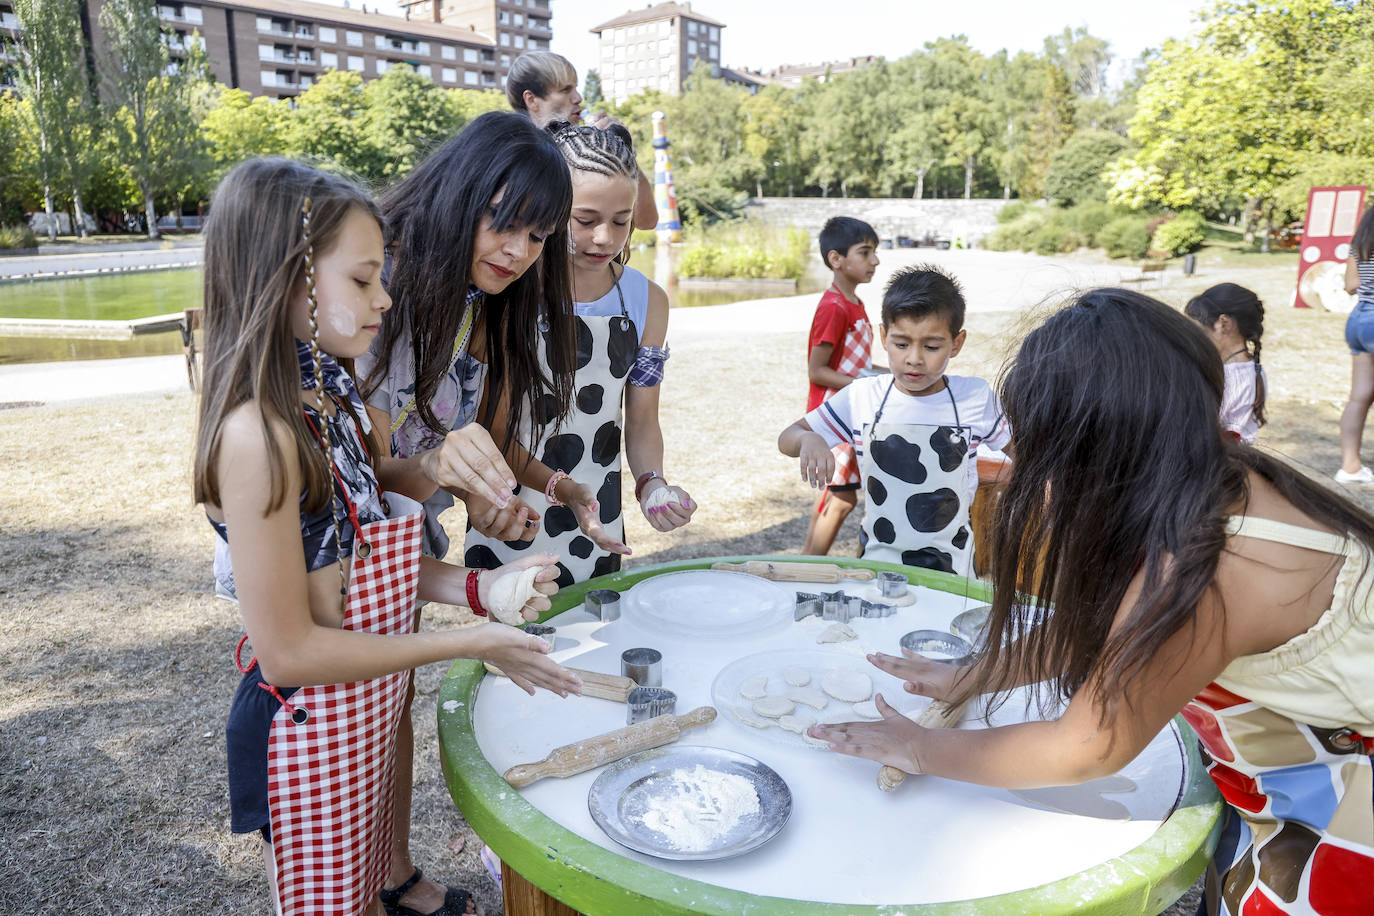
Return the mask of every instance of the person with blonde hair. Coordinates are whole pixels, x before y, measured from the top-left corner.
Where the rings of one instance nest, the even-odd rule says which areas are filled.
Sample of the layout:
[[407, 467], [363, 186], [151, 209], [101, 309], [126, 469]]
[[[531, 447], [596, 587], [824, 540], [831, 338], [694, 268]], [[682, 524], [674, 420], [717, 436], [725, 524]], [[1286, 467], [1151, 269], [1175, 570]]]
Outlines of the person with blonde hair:
[[[513, 109], [526, 115], [539, 127], [543, 128], [553, 121], [566, 121], [574, 126], [583, 123], [582, 97], [577, 88], [577, 73], [570, 61], [560, 55], [544, 51], [529, 51], [513, 60], [507, 79], [506, 88], [507, 97]], [[656, 229], [658, 214], [652, 187], [642, 168], [639, 173], [637, 198], [634, 215], [634, 228], [644, 230]], [[591, 118], [590, 125], [604, 131], [622, 123], [600, 108]]]

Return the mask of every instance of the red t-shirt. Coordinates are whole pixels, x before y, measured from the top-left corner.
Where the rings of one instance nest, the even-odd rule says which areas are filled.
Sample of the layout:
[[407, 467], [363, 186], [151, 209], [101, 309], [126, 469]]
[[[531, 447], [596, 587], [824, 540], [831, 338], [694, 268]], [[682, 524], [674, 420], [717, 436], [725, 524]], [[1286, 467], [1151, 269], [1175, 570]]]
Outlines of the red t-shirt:
[[[867, 321], [867, 314], [862, 302], [850, 302], [832, 285], [822, 296], [816, 310], [810, 332], [807, 351], [809, 360], [810, 351], [820, 344], [829, 343], [832, 347], [828, 366], [837, 371], [842, 354], [841, 344], [849, 330], [861, 321]], [[828, 389], [809, 382], [807, 409], [808, 413], [824, 402]]]

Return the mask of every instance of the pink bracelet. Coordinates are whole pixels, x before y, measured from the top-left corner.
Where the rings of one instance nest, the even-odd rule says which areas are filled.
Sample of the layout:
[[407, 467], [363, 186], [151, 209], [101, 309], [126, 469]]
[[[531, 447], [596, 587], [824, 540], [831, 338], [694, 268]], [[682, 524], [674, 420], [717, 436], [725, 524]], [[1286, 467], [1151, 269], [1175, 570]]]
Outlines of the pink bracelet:
[[569, 479], [569, 475], [561, 470], [553, 473], [549, 479], [544, 490], [544, 494], [549, 505], [554, 506], [561, 506], [566, 505], [558, 499], [555, 493], [557, 484], [565, 479]]

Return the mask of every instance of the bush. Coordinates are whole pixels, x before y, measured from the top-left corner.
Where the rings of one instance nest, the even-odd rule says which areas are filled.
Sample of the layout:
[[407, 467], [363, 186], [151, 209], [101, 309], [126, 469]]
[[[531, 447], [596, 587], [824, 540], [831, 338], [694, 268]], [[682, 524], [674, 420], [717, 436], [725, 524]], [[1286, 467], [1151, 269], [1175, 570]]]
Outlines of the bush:
[[38, 244], [36, 236], [28, 226], [17, 225], [0, 226], [0, 250], [36, 248]]
[[996, 213], [996, 218], [999, 225], [1005, 225], [1016, 221], [1029, 213], [1039, 209], [1034, 203], [1019, 199], [1008, 202]]
[[1114, 257], [1141, 258], [1148, 253], [1150, 242], [1150, 235], [1146, 228], [1146, 219], [1136, 216], [1125, 216], [1115, 219], [1102, 228], [1096, 239], [1096, 244], [1106, 249], [1107, 256]]
[[1128, 214], [1117, 208], [1102, 202], [1088, 202], [1074, 207], [1068, 213], [1071, 223], [1077, 231], [1086, 238], [1088, 246], [1096, 246], [1100, 244], [1097, 240], [1102, 230], [1112, 221]]
[[636, 246], [655, 247], [657, 240], [657, 233], [654, 229], [644, 230], [635, 228], [632, 232], [629, 242], [630, 246]]
[[727, 222], [689, 231], [688, 244], [678, 263], [678, 276], [691, 277], [753, 279], [801, 279], [812, 247], [807, 233], [797, 229], [780, 230], [753, 220]]
[[1013, 221], [1003, 224], [983, 239], [983, 247], [995, 251], [1030, 250], [1031, 246], [1030, 240], [1043, 228], [1048, 219], [1047, 211], [1038, 207], [1029, 207], [1021, 209], [1022, 215]]
[[1103, 176], [1108, 165], [1130, 148], [1130, 142], [1117, 134], [1100, 130], [1083, 130], [1072, 135], [1050, 160], [1045, 181], [1045, 193], [1050, 199], [1070, 204], [1105, 200], [1108, 188]]
[[1163, 223], [1155, 230], [1151, 242], [1151, 248], [1168, 252], [1172, 257], [1196, 250], [1206, 240], [1206, 225], [1202, 216], [1195, 211], [1185, 210]]

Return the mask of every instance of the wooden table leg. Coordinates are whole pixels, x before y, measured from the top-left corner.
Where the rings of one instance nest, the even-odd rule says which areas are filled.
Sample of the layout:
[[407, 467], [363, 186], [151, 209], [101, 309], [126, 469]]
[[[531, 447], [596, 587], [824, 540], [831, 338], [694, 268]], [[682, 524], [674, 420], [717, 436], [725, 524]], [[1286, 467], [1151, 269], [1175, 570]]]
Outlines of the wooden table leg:
[[512, 869], [509, 864], [502, 862], [502, 884], [505, 916], [582, 916], [578, 912], [555, 898], [550, 896]]

